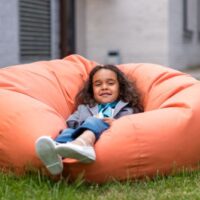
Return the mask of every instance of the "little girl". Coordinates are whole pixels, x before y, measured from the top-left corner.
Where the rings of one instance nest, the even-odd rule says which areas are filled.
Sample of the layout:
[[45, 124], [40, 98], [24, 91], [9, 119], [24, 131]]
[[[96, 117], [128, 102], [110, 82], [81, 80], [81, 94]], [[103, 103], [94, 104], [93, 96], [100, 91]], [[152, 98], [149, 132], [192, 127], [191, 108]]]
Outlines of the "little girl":
[[43, 136], [37, 139], [36, 144], [36, 151], [39, 157], [50, 173], [54, 175], [61, 173], [63, 168], [62, 158], [71, 158], [76, 159], [83, 163], [89, 163], [95, 161], [96, 157], [94, 149], [94, 144], [99, 138], [103, 131], [109, 128], [114, 120], [126, 115], [142, 112], [142, 107], [140, 104], [140, 99], [137, 91], [135, 87], [117, 67], [112, 65], [103, 65], [105, 66], [98, 65], [90, 73], [89, 78], [82, 90], [77, 94], [76, 99], [77, 109], [66, 121], [68, 128], [62, 131], [55, 140], [47, 136]]

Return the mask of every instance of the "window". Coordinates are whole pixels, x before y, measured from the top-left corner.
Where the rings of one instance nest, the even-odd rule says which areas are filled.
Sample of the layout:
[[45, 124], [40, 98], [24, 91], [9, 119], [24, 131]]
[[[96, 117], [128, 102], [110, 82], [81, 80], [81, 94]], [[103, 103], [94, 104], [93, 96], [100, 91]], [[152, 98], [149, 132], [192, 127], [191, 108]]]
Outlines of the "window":
[[29, 62], [39, 60], [47, 60], [51, 58], [51, 6], [50, 2], [51, 0], [19, 0], [19, 4], [20, 8], [19, 10], [20, 14], [20, 49], [20, 56], [21, 62]]

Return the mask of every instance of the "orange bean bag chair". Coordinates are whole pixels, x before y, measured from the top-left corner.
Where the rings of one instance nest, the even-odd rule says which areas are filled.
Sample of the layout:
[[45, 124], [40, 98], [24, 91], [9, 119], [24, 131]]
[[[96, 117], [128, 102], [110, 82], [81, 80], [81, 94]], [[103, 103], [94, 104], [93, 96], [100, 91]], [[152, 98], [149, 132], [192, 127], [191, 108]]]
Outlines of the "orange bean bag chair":
[[[108, 181], [113, 179], [118, 180], [132, 180], [148, 176], [151, 177], [158, 174], [168, 174], [183, 168], [196, 169], [200, 158], [200, 125], [199, 121], [200, 113], [200, 85], [198, 81], [190, 76], [181, 72], [161, 66], [153, 64], [139, 63], [141, 64], [123, 64], [118, 66], [130, 79], [134, 79], [141, 93], [145, 112], [133, 115], [125, 116], [115, 121], [113, 125], [106, 131], [102, 135], [95, 146], [97, 157], [96, 163], [88, 164], [82, 164], [66, 159], [64, 161], [64, 167], [63, 176], [76, 179], [81, 173], [87, 181], [100, 183]], [[3, 170], [12, 170], [17, 173], [24, 172], [30, 168], [42, 169], [43, 167], [36, 155], [34, 147], [35, 141], [39, 136], [48, 135], [54, 138], [62, 128], [66, 128], [65, 119], [74, 111], [74, 97], [82, 86], [87, 78], [90, 71], [97, 63], [88, 60], [78, 55], [71, 55], [61, 60], [43, 61], [0, 69], [0, 168]]]

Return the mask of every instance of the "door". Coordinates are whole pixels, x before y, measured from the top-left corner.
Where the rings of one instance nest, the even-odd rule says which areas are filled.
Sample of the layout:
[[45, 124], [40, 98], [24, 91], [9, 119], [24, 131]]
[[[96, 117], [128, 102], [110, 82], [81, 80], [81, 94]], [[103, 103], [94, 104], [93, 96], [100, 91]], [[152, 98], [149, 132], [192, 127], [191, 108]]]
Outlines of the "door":
[[75, 0], [60, 0], [60, 54], [61, 58], [62, 58], [68, 55], [76, 53], [75, 52]]

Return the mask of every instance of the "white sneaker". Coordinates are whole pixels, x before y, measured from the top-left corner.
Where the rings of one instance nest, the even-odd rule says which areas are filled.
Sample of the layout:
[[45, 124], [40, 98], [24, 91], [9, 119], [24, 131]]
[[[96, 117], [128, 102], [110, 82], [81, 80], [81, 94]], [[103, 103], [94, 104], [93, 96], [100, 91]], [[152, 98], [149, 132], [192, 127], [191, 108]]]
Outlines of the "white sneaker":
[[58, 154], [64, 158], [71, 158], [76, 159], [83, 163], [90, 163], [96, 160], [96, 155], [93, 147], [92, 146], [88, 146], [84, 145], [83, 146], [74, 144], [70, 142], [67, 143], [61, 144], [60, 144], [56, 146], [56, 151]]
[[40, 159], [46, 167], [48, 170], [52, 175], [56, 175], [61, 173], [63, 169], [63, 164], [61, 156], [60, 156], [56, 153], [55, 148], [56, 144], [54, 140], [47, 136], [43, 136], [39, 138], [38, 138], [35, 144], [36, 150], [36, 152]]

